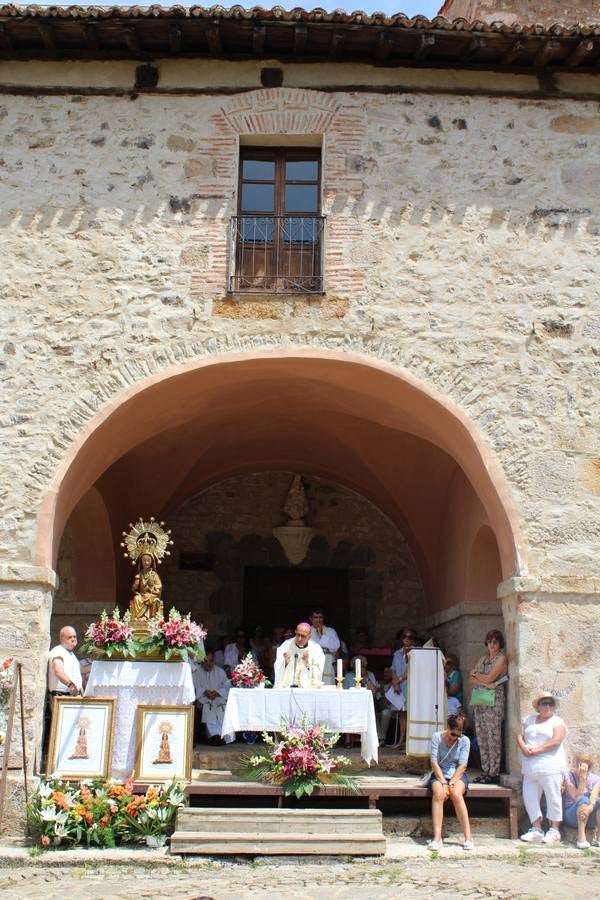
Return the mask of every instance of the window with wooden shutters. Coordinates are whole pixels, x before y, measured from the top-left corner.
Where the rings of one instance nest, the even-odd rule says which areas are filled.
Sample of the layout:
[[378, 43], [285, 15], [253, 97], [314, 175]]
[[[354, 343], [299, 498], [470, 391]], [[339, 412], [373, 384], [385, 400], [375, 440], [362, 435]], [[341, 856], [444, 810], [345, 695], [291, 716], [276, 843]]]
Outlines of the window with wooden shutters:
[[293, 148], [281, 149], [243, 148], [240, 161], [238, 200], [238, 215], [232, 218], [231, 270], [229, 290], [233, 292], [318, 293], [323, 292], [323, 241], [324, 217], [320, 215], [321, 150]]

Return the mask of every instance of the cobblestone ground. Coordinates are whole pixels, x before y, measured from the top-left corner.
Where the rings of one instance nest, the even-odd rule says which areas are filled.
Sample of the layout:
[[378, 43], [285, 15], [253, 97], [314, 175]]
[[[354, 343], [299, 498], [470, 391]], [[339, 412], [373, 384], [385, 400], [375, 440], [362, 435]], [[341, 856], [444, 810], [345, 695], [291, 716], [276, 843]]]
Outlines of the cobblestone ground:
[[94, 864], [53, 867], [37, 864], [11, 864], [0, 867], [0, 892], [4, 898], [53, 899], [86, 898], [185, 898], [189, 900], [230, 900], [251, 897], [277, 898], [288, 896], [333, 900], [351, 898], [422, 898], [524, 898], [567, 898], [575, 900], [600, 896], [600, 854], [579, 857], [534, 860], [516, 852], [510, 859], [488, 859], [449, 860], [437, 859], [389, 860], [329, 860], [321, 863], [265, 859], [257, 861], [197, 861], [168, 866], [159, 863], [147, 866]]

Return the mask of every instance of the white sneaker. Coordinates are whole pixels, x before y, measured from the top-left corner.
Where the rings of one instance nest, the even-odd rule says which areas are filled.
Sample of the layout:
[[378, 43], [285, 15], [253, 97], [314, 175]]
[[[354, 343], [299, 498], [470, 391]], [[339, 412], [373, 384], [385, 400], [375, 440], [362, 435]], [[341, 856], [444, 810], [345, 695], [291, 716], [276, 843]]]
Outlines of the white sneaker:
[[465, 840], [462, 846], [464, 851], [469, 851], [474, 849], [474, 842], [471, 840]]
[[550, 827], [546, 833], [543, 838], [543, 843], [548, 844], [559, 843], [563, 840], [560, 833], [556, 828]]
[[442, 849], [443, 845], [443, 840], [438, 841], [434, 840], [430, 840], [428, 844], [428, 850], [433, 851], [438, 851]]
[[590, 848], [591, 846], [590, 842], [587, 840], [577, 840], [576, 845], [578, 849], [585, 850]]
[[541, 843], [544, 839], [544, 834], [542, 830], [536, 827], [532, 826], [526, 833], [521, 835], [520, 838], [522, 841], [532, 843]]

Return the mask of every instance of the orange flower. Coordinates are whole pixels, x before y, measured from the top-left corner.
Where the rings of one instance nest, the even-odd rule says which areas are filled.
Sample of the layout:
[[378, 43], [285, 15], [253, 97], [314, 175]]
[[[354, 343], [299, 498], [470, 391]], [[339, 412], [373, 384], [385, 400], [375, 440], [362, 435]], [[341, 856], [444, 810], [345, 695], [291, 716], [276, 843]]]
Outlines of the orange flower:
[[48, 836], [44, 835], [41, 839], [41, 844], [44, 846], [49, 846], [50, 842], [50, 840]]
[[153, 800], [157, 799], [158, 795], [158, 791], [154, 787], [150, 787], [147, 792], [146, 796], [146, 800], [150, 801]]
[[133, 783], [134, 783], [132, 778], [130, 778], [126, 781], [125, 786], [125, 791], [130, 794], [132, 793], [133, 787]]
[[92, 812], [88, 812], [85, 816], [85, 820], [88, 825], [90, 825], [93, 823], [93, 819], [94, 819]]
[[100, 823], [101, 825], [105, 827], [107, 826], [108, 822], [108, 817], [109, 816], [105, 815], [101, 818]]

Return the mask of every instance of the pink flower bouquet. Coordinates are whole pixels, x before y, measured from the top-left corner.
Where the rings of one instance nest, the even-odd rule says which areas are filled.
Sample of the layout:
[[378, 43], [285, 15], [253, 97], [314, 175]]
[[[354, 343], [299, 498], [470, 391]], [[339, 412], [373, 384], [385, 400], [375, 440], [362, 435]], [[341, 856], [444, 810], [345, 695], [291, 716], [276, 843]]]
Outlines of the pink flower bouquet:
[[282, 725], [278, 739], [263, 731], [262, 738], [268, 748], [254, 755], [243, 757], [240, 761], [239, 774], [246, 780], [255, 780], [282, 785], [285, 796], [294, 795], [299, 798], [304, 794], [311, 795], [316, 786], [328, 784], [337, 784], [354, 791], [359, 789], [359, 777], [349, 772], [343, 772], [352, 764], [346, 756], [332, 756], [331, 751], [339, 739], [339, 734], [328, 732], [325, 725], [309, 723], [305, 714], [299, 723]]
[[234, 687], [247, 688], [253, 688], [262, 685], [266, 686], [271, 684], [260, 668], [254, 661], [252, 653], [248, 653], [246, 657], [231, 671], [230, 679]]
[[190, 615], [183, 616], [176, 609], [172, 608], [167, 618], [157, 616], [148, 621], [148, 638], [142, 642], [141, 647], [147, 654], [157, 650], [164, 654], [165, 660], [177, 654], [185, 661], [190, 655], [200, 661], [205, 658], [204, 643], [207, 633], [203, 626], [192, 621]]
[[119, 609], [117, 607], [110, 616], [103, 610], [99, 620], [91, 624], [86, 631], [80, 648], [85, 652], [102, 651], [110, 658], [114, 651], [124, 656], [135, 656], [138, 649], [138, 645], [134, 638], [132, 629], [129, 624], [130, 618], [129, 610], [121, 617]]

